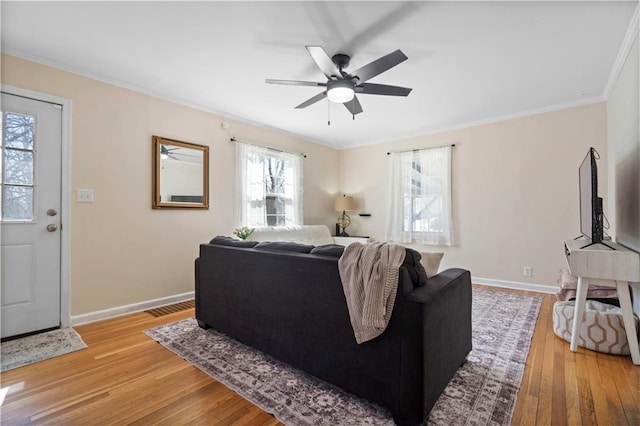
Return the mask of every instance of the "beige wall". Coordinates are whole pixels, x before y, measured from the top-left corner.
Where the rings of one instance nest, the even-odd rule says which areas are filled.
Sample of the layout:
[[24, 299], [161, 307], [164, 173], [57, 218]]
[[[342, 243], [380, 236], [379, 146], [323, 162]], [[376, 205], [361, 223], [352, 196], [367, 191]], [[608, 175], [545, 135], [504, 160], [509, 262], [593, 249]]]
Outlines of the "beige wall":
[[[352, 235], [368, 235], [378, 240], [384, 240], [387, 214], [389, 162], [386, 151], [411, 149], [455, 143], [453, 151], [453, 202], [456, 246], [447, 248], [414, 247], [426, 251], [445, 251], [442, 267], [462, 267], [470, 270], [475, 277], [535, 284], [555, 285], [558, 270], [566, 265], [563, 249], [563, 240], [579, 235], [578, 167], [591, 145], [601, 153], [599, 190], [606, 201], [607, 160], [605, 103], [590, 105], [541, 114], [432, 135], [346, 150], [341, 152], [341, 192], [355, 196], [359, 211], [373, 214], [369, 219], [353, 215]], [[525, 265], [534, 267], [533, 278], [523, 277], [522, 272]]]
[[[338, 190], [339, 168], [339, 151], [278, 132], [230, 120], [228, 131], [221, 128], [222, 117], [17, 58], [2, 55], [2, 83], [65, 98], [72, 100], [72, 200], [78, 187], [95, 190], [95, 204], [78, 204], [72, 201], [71, 258], [71, 312], [75, 315], [193, 291], [193, 262], [198, 253], [198, 245], [219, 234], [229, 235], [234, 226], [234, 207], [235, 145], [229, 142], [230, 136], [295, 152], [304, 152], [308, 156], [304, 161], [305, 223], [334, 225], [333, 200]], [[151, 210], [151, 138], [152, 134], [210, 146], [210, 207], [209, 211], [191, 210]]]
[[[222, 130], [219, 116], [9, 56], [2, 56], [2, 83], [63, 97], [73, 101], [72, 157], [72, 199], [78, 187], [95, 190], [95, 204], [72, 204], [72, 315], [76, 315], [191, 291], [193, 287], [193, 263], [199, 244], [218, 234], [229, 234], [234, 226], [234, 145], [228, 141], [230, 136], [309, 155], [304, 161], [305, 223], [333, 225], [336, 215], [331, 206], [337, 192], [355, 195], [358, 211], [352, 215], [351, 235], [369, 235], [378, 240], [384, 239], [388, 192], [388, 157], [385, 152], [455, 143], [453, 159], [454, 216], [456, 247], [429, 249], [446, 251], [442, 266], [469, 268], [474, 276], [498, 280], [554, 285], [558, 269], [565, 266], [562, 241], [579, 234], [577, 167], [591, 145], [600, 152], [600, 192], [607, 202], [606, 104], [602, 103], [547, 113], [433, 135], [339, 151], [279, 132], [227, 119], [229, 130]], [[153, 134], [211, 146], [210, 194], [211, 208], [207, 211], [151, 210], [151, 138]], [[522, 277], [524, 265], [534, 266], [533, 278]], [[372, 213], [370, 218], [358, 217], [357, 212]]]

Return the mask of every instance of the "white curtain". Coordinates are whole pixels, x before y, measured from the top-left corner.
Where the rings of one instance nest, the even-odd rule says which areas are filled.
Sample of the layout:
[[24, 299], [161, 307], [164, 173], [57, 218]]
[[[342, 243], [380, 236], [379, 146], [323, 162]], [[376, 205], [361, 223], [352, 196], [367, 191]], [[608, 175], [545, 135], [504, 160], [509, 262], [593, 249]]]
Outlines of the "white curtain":
[[440, 245], [448, 246], [453, 244], [451, 193], [451, 146], [395, 153], [391, 153], [388, 220], [386, 238], [389, 240], [404, 243], [418, 242], [427, 245]]
[[270, 178], [268, 162], [280, 160], [284, 166], [280, 178], [283, 179], [280, 195], [285, 199], [284, 209], [279, 212], [284, 214], [284, 223], [280, 223], [279, 226], [299, 225], [303, 224], [303, 184], [302, 159], [301, 155], [271, 150], [267, 148], [244, 143], [236, 142], [236, 168], [237, 172], [236, 185], [236, 196], [237, 226], [260, 227], [268, 226], [267, 217], [267, 194], [268, 184], [266, 180]]
[[389, 201], [387, 232], [386, 239], [392, 241], [406, 243], [411, 243], [412, 239], [410, 206], [406, 205], [411, 193], [411, 176], [413, 156], [413, 151], [402, 152], [391, 153], [390, 172]]

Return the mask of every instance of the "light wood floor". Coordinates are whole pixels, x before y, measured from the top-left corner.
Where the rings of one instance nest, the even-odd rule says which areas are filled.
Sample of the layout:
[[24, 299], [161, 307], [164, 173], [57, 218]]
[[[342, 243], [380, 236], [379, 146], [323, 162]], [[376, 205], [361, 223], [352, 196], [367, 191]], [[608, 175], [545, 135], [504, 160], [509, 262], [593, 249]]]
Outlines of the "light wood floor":
[[[144, 312], [75, 328], [88, 345], [87, 349], [0, 374], [2, 395], [6, 395], [1, 407], [0, 419], [3, 425], [26, 424], [102, 425], [107, 424], [149, 424], [268, 425], [279, 424], [274, 418], [246, 401], [188, 363], [145, 336], [141, 331], [192, 316], [193, 309], [156, 318]], [[552, 334], [551, 311], [554, 299], [552, 295], [543, 295], [544, 301], [535, 332], [513, 419], [513, 424], [585, 424], [640, 425], [640, 367], [634, 367], [629, 357], [608, 356], [582, 349], [576, 354], [570, 352], [568, 344]]]

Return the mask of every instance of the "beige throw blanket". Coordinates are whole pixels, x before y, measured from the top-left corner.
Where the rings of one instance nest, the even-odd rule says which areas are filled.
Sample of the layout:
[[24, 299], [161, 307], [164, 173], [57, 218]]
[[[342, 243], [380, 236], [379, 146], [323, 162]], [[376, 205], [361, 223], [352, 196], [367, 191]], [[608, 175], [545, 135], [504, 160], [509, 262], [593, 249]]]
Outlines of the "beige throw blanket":
[[393, 309], [399, 281], [399, 267], [403, 263], [406, 251], [404, 246], [379, 242], [369, 244], [353, 243], [346, 247], [338, 263], [339, 270], [351, 322], [356, 340], [358, 344], [371, 340], [383, 333], [387, 326]]

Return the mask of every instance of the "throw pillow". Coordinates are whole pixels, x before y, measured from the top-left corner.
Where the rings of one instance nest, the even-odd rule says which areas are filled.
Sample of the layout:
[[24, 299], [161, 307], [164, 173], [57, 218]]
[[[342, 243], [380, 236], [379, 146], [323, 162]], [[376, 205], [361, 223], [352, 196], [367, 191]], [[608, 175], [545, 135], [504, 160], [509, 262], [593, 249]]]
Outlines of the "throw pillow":
[[438, 273], [440, 263], [444, 255], [444, 252], [420, 252], [421, 256], [422, 256], [420, 261], [426, 271], [427, 278], [430, 278]]
[[238, 247], [243, 248], [250, 248], [255, 246], [259, 243], [256, 241], [252, 241], [240, 240], [225, 236], [217, 236], [211, 240], [210, 244], [226, 246]]
[[413, 249], [406, 248], [406, 253], [405, 258], [403, 264], [406, 268], [415, 287], [419, 287], [427, 283], [427, 275], [425, 270], [421, 262], [421, 254]]

